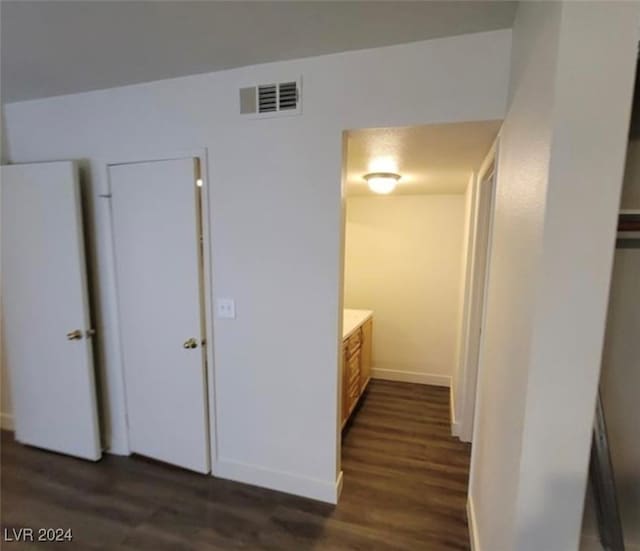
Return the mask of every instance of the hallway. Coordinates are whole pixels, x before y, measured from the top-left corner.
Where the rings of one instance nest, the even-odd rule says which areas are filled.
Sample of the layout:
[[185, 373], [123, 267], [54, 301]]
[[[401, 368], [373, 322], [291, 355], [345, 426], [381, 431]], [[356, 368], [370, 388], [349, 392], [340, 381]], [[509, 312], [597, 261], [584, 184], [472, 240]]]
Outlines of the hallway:
[[466, 520], [466, 498], [470, 452], [470, 446], [450, 437], [449, 406], [449, 388], [373, 380], [369, 392], [354, 419], [351, 427], [347, 427], [343, 443], [343, 468], [345, 480], [339, 513], [346, 509], [366, 512], [367, 523], [376, 527], [378, 543], [386, 542], [388, 549], [469, 549]]
[[[390, 549], [434, 551], [469, 548], [465, 509], [470, 447], [450, 437], [448, 388], [373, 380], [352, 422], [345, 428], [343, 447], [344, 486], [340, 503], [337, 507], [233, 482], [203, 476], [139, 458], [126, 458], [107, 455], [95, 464], [18, 445], [10, 432], [2, 431], [2, 529], [21, 528], [72, 528], [73, 542], [64, 546], [71, 549], [172, 550], [216, 549], [323, 550]], [[2, 549], [46, 549], [46, 544], [22, 544], [5, 542]]]

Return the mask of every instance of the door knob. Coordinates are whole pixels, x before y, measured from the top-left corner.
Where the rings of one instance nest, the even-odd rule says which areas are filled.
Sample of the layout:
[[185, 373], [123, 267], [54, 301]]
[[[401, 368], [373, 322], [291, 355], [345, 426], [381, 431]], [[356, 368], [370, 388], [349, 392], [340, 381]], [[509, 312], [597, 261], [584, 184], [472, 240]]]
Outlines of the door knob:
[[188, 349], [194, 349], [198, 347], [198, 343], [196, 339], [194, 338], [190, 338], [183, 343], [183, 348]]
[[68, 340], [81, 340], [83, 336], [83, 332], [80, 330], [76, 330], [69, 332], [66, 336]]

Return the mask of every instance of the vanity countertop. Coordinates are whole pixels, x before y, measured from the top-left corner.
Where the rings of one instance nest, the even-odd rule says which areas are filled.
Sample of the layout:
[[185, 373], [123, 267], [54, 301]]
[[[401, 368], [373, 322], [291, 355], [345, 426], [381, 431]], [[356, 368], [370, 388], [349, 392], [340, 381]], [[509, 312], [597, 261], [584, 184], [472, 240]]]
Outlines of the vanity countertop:
[[344, 309], [343, 314], [343, 340], [347, 338], [355, 331], [366, 321], [373, 316], [373, 311], [369, 310], [349, 309]]

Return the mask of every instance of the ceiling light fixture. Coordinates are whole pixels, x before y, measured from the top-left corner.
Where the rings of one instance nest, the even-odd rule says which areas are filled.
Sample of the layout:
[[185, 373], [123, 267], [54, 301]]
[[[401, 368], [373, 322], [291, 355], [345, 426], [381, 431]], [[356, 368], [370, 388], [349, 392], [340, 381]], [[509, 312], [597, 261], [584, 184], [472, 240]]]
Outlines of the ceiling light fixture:
[[377, 172], [364, 175], [364, 179], [372, 191], [379, 194], [387, 194], [393, 191], [401, 177], [399, 174], [388, 172]]

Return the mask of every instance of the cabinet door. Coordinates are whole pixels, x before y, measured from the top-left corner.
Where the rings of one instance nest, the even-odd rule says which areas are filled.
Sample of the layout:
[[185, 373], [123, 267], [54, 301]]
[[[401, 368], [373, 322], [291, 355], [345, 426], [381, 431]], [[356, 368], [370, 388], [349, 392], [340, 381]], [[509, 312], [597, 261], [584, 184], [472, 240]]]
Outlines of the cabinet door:
[[342, 413], [341, 417], [343, 426], [346, 422], [350, 412], [348, 386], [349, 388], [348, 348], [347, 343], [343, 343], [342, 382], [342, 395], [341, 397]]
[[361, 346], [361, 361], [360, 365], [361, 373], [361, 390], [363, 391], [366, 387], [370, 379], [371, 375], [372, 351], [372, 319], [368, 319], [362, 326]]
[[361, 392], [360, 349], [359, 346], [354, 350], [349, 350], [349, 356], [347, 362], [347, 369], [348, 375], [347, 390], [348, 410], [350, 415], [358, 400]]

